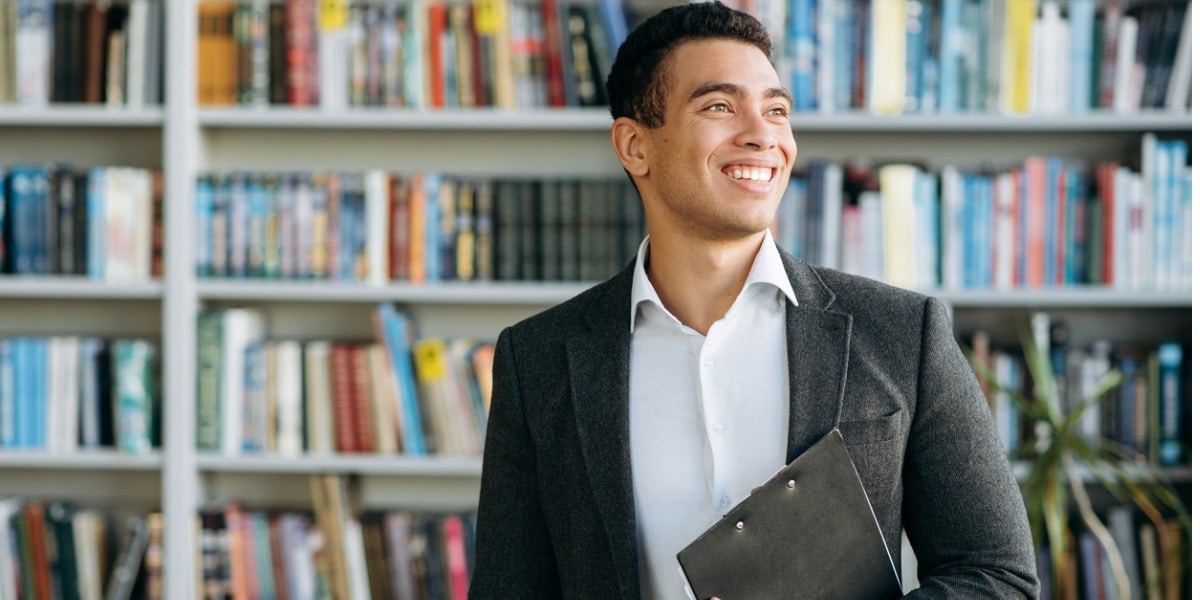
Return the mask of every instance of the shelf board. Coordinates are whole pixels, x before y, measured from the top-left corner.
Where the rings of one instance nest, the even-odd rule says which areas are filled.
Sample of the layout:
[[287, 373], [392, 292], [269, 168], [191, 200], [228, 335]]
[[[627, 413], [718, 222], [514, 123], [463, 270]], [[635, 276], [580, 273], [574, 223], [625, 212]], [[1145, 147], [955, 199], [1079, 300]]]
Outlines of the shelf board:
[[891, 116], [880, 116], [863, 113], [816, 114], [812, 113], [794, 114], [792, 118], [793, 129], [797, 131], [947, 133], [1065, 133], [1168, 131], [1191, 131], [1191, 114], [1153, 111], [1125, 115], [1103, 112], [1079, 114], [1012, 116], [993, 114], [922, 114]]
[[608, 112], [600, 109], [563, 109], [519, 112], [494, 109], [429, 111], [376, 108], [361, 108], [332, 112], [315, 109], [271, 108], [242, 108], [200, 109], [199, 122], [202, 127], [219, 128], [282, 128], [462, 131], [606, 131], [613, 122]]
[[0, 277], [0, 298], [43, 299], [76, 299], [149, 300], [161, 299], [163, 292], [163, 285], [161, 281], [111, 283], [104, 281], [75, 276], [21, 276], [5, 275]]
[[[200, 300], [223, 300], [277, 302], [335, 302], [356, 303], [397, 302], [484, 305], [528, 304], [549, 305], [565, 301], [590, 287], [595, 282], [448, 282], [419, 285], [404, 283], [373, 285], [347, 282], [309, 281], [277, 281], [211, 279], [199, 281], [197, 285]], [[1123, 291], [1090, 286], [1066, 288], [1005, 290], [926, 291], [956, 308], [1022, 308], [1026, 307], [1117, 308], [1185, 308], [1191, 306], [1190, 292]]]
[[[336, 112], [282, 107], [261, 108], [206, 108], [199, 111], [199, 125], [212, 128], [344, 129], [458, 131], [607, 131], [613, 120], [605, 109], [548, 109], [532, 111], [506, 111], [495, 109], [429, 111], [376, 108], [359, 108]], [[879, 132], [946, 133], [1013, 132], [1018, 133], [1191, 131], [1191, 113], [1150, 111], [1125, 115], [1103, 112], [1079, 114], [1012, 116], [993, 114], [946, 114], [882, 116], [861, 112], [824, 114], [808, 112], [792, 115], [792, 126], [796, 132]]]
[[0, 469], [75, 470], [146, 471], [161, 470], [164, 462], [161, 452], [156, 451], [145, 455], [128, 454], [109, 449], [92, 451], [81, 451], [66, 453], [54, 453], [42, 450], [15, 450], [7, 449], [0, 451]]
[[554, 304], [564, 301], [583, 291], [593, 284], [587, 283], [528, 282], [487, 283], [477, 282], [449, 282], [418, 285], [403, 283], [372, 285], [344, 282], [310, 281], [200, 280], [197, 284], [198, 297], [203, 300], [271, 301], [288, 302], [357, 302], [362, 303], [395, 302], [459, 304], [477, 305]]
[[39, 107], [12, 105], [0, 105], [0, 126], [57, 127], [161, 127], [164, 122], [164, 112], [161, 107], [149, 107], [140, 109], [112, 108], [101, 105], [73, 105], [69, 104]]
[[1127, 291], [1095, 286], [1044, 289], [936, 291], [931, 293], [952, 307], [956, 308], [1186, 308], [1193, 305], [1189, 291]]
[[481, 457], [414, 457], [399, 455], [308, 455], [297, 457], [250, 455], [233, 457], [202, 453], [197, 456], [197, 466], [200, 471], [231, 473], [288, 474], [305, 474], [329, 472], [351, 474], [402, 477], [427, 477], [478, 478], [481, 472], [482, 462]]

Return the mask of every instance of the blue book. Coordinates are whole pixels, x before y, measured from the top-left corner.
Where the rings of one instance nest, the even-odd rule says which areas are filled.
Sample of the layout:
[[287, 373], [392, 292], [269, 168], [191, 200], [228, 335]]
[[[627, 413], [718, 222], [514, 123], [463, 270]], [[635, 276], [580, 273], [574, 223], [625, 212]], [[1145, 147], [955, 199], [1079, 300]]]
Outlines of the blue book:
[[246, 189], [247, 219], [247, 253], [246, 274], [250, 277], [263, 277], [266, 273], [266, 266], [269, 238], [268, 231], [270, 212], [268, 193], [262, 176], [256, 174], [247, 178]]
[[1047, 158], [1046, 163], [1045, 217], [1045, 257], [1044, 284], [1048, 287], [1054, 286], [1058, 278], [1057, 267], [1058, 267], [1059, 219], [1062, 198], [1059, 182], [1063, 166], [1060, 158], [1052, 156]]
[[1027, 267], [1029, 242], [1028, 237], [1028, 213], [1029, 209], [1028, 192], [1029, 179], [1028, 174], [1028, 169], [1022, 169], [1016, 172], [1017, 191], [1015, 200], [1017, 207], [1017, 217], [1015, 225], [1017, 229], [1017, 242], [1015, 250], [1016, 280], [1018, 286], [1026, 286], [1028, 282], [1028, 271]]
[[1085, 113], [1091, 109], [1092, 85], [1093, 30], [1096, 14], [1095, 0], [1070, 0], [1068, 13], [1070, 36], [1069, 63], [1069, 110], [1074, 113]]
[[17, 445], [16, 428], [16, 420], [15, 357], [15, 339], [0, 338], [0, 448], [11, 448]]
[[107, 207], [108, 167], [98, 167], [91, 169], [88, 173], [87, 206], [88, 221], [87, 226], [87, 275], [93, 279], [104, 279], [107, 259]]
[[246, 277], [248, 273], [249, 233], [250, 210], [246, 179], [246, 175], [242, 173], [235, 173], [229, 177], [228, 184], [227, 238], [227, 244], [229, 249], [227, 266], [229, 275], [235, 277]]
[[213, 237], [214, 193], [212, 177], [202, 176], [197, 179], [195, 205], [195, 260], [196, 276], [201, 277], [212, 275], [213, 259]]
[[976, 255], [978, 251], [977, 240], [976, 211], [977, 213], [975, 186], [976, 175], [963, 173], [962, 178], [962, 204], [960, 208], [961, 213], [962, 235], [961, 239], [963, 250], [962, 264], [963, 274], [962, 283], [965, 290], [981, 286], [976, 261]]
[[116, 448], [124, 453], [143, 454], [151, 450], [153, 442], [155, 371], [155, 347], [147, 340], [118, 340], [113, 342], [112, 355], [113, 383], [113, 404], [115, 428]]
[[940, 27], [938, 90], [938, 108], [940, 112], [958, 112], [962, 110], [960, 91], [963, 75], [961, 66], [962, 46], [962, 0], [943, 0]]
[[1153, 193], [1151, 201], [1153, 206], [1151, 235], [1153, 236], [1151, 261], [1153, 288], [1162, 289], [1169, 285], [1172, 247], [1171, 238], [1172, 223], [1174, 223], [1171, 178], [1172, 174], [1171, 163], [1171, 151], [1167, 142], [1157, 141], [1154, 148], [1153, 165], [1144, 168], [1153, 168]]
[[1190, 281], [1190, 246], [1187, 238], [1190, 231], [1191, 216], [1190, 207], [1190, 169], [1187, 163], [1189, 152], [1187, 144], [1183, 139], [1162, 142], [1168, 146], [1169, 160], [1169, 192], [1171, 209], [1169, 217], [1170, 245], [1169, 285], [1174, 288], [1187, 288]]
[[977, 185], [979, 197], [977, 201], [979, 209], [978, 215], [977, 234], [979, 238], [977, 259], [981, 277], [981, 284], [985, 287], [991, 287], [993, 283], [993, 270], [992, 259], [994, 246], [992, 233], [994, 229], [993, 219], [994, 193], [991, 177], [979, 176]]
[[439, 197], [442, 185], [442, 177], [439, 173], [428, 172], [424, 174], [426, 210], [425, 229], [425, 249], [426, 281], [431, 282], [441, 281], [442, 277], [441, 242], [441, 206], [439, 202]]
[[1183, 417], [1182, 348], [1179, 343], [1169, 342], [1161, 345], [1158, 350], [1159, 364], [1159, 394], [1160, 422], [1159, 459], [1162, 466], [1174, 466], [1182, 464], [1183, 445], [1182, 438]]
[[792, 61], [792, 88], [794, 108], [799, 111], [816, 109], [815, 83], [816, 79], [816, 50], [817, 44], [815, 26], [816, 0], [791, 0], [787, 32], [787, 38]]
[[611, 57], [615, 59], [616, 52], [628, 35], [628, 21], [621, 0], [599, 0], [599, 7], [601, 18], [601, 23], [608, 46], [612, 53]]
[[412, 357], [411, 342], [413, 335], [412, 328], [407, 316], [397, 310], [389, 303], [380, 303], [377, 308], [377, 313], [387, 350], [392, 363], [400, 395], [400, 404], [398, 413], [401, 417], [401, 428], [403, 450], [406, 454], [417, 455], [427, 455], [427, 449]]
[[854, 76], [854, 37], [853, 16], [854, 10], [850, 2], [838, 1], [834, 3], [834, 12], [835, 48], [833, 60], [833, 95], [835, 112], [845, 112], [851, 110], [852, 106]]
[[924, 65], [928, 49], [928, 37], [932, 22], [933, 5], [917, 0], [906, 0], [907, 17], [905, 47], [905, 95], [904, 112], [919, 112], [925, 83], [924, 78]]
[[1080, 201], [1078, 188], [1081, 184], [1080, 177], [1078, 171], [1068, 167], [1065, 173], [1066, 182], [1064, 199], [1063, 248], [1063, 284], [1070, 286], [1078, 283], [1076, 277], [1079, 228], [1078, 207]]
[[10, 272], [17, 274], [48, 274], [48, 256], [45, 242], [46, 222], [45, 224], [48, 177], [44, 167], [28, 164], [11, 166], [9, 175], [10, 239]]
[[8, 204], [8, 177], [6, 169], [0, 165], [0, 273], [10, 272], [8, 261], [10, 257], [7, 250], [9, 241]]

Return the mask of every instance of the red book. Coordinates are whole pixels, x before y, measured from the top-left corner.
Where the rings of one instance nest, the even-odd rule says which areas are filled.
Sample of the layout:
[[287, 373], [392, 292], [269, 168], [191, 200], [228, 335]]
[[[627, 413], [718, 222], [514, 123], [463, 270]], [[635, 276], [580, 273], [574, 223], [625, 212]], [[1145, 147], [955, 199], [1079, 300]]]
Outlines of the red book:
[[50, 569], [46, 544], [46, 525], [44, 505], [39, 501], [32, 501], [26, 505], [23, 515], [25, 519], [28, 536], [29, 554], [28, 558], [32, 565], [33, 582], [30, 586], [30, 593], [25, 597], [52, 599], [51, 588]]
[[1054, 255], [1055, 267], [1055, 279], [1053, 283], [1060, 286], [1065, 284], [1066, 246], [1074, 241], [1066, 238], [1067, 207], [1068, 201], [1067, 192], [1067, 168], [1059, 170], [1057, 181], [1055, 183], [1056, 188], [1055, 197], [1056, 226]]
[[449, 585], [448, 596], [451, 600], [466, 600], [468, 587], [468, 574], [464, 530], [464, 526], [461, 518], [453, 515], [445, 517], [443, 524], [444, 543], [447, 577]]
[[566, 103], [564, 83], [562, 45], [562, 32], [559, 20], [559, 10], [557, 0], [542, 0], [541, 5], [545, 36], [544, 50], [546, 58], [546, 81], [549, 107], [564, 107]]
[[353, 398], [354, 392], [353, 370], [350, 346], [346, 344], [333, 344], [330, 351], [330, 373], [333, 395], [333, 405], [335, 450], [340, 453], [356, 452], [355, 435], [356, 427], [355, 423], [356, 417]]
[[1027, 181], [1026, 191], [1027, 201], [1026, 205], [1027, 209], [1024, 219], [1027, 245], [1025, 266], [1026, 270], [1026, 286], [1031, 287], [1041, 287], [1045, 285], [1046, 235], [1045, 215], [1046, 211], [1047, 172], [1045, 158], [1034, 156], [1026, 159], [1025, 166]]
[[442, 2], [435, 1], [430, 4], [428, 16], [429, 34], [428, 41], [429, 63], [429, 78], [430, 98], [429, 107], [434, 108], [445, 108], [445, 67], [442, 49], [443, 37], [445, 33], [447, 20], [446, 7]]
[[1102, 239], [1101, 260], [1101, 284], [1106, 285], [1112, 285], [1114, 281], [1114, 263], [1113, 250], [1115, 235], [1115, 199], [1114, 180], [1118, 167], [1117, 163], [1107, 162], [1097, 166], [1097, 186], [1100, 198]]
[[353, 390], [354, 432], [353, 430], [355, 451], [368, 453], [375, 451], [374, 434], [373, 397], [371, 387], [370, 371], [367, 356], [367, 346], [356, 344], [350, 347], [350, 356]]
[[287, 104], [294, 106], [313, 106], [318, 104], [316, 81], [311, 81], [309, 63], [314, 60], [315, 34], [315, 7], [314, 0], [286, 0], [285, 11], [286, 51], [286, 65], [287, 69], [286, 88]]
[[389, 214], [388, 230], [389, 234], [389, 253], [390, 279], [398, 281], [408, 280], [410, 271], [409, 244], [410, 231], [409, 214], [409, 191], [407, 179], [401, 176], [396, 176], [391, 179], [391, 187], [388, 210]]

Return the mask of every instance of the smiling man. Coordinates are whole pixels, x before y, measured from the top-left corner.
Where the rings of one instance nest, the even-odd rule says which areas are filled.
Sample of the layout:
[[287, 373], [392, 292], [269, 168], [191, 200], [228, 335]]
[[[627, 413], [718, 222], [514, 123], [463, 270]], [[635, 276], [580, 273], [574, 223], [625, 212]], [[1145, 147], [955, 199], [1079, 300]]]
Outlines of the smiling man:
[[952, 335], [945, 309], [934, 299], [801, 262], [777, 249], [768, 229], [788, 182], [797, 150], [789, 119], [791, 100], [771, 64], [768, 33], [753, 18], [714, 2], [668, 8], [636, 29], [620, 48], [608, 82], [614, 151], [642, 196], [648, 231], [635, 260], [620, 274], [561, 305], [508, 328], [499, 336], [482, 477], [472, 598], [688, 598], [675, 555], [743, 497], [835, 427], [841, 430], [894, 560], [899, 563], [901, 529], [906, 529], [918, 558], [920, 585], [913, 597], [1036, 597], [1038, 589], [1030, 533], [1018, 491], [981, 393]]

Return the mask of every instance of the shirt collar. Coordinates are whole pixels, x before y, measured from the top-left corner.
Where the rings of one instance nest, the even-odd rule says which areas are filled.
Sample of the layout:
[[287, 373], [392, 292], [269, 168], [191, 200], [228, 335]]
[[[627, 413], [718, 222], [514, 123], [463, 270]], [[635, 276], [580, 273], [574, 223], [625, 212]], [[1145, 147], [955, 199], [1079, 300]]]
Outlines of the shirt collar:
[[[768, 228], [765, 233], [762, 243], [743, 287], [743, 292], [752, 284], [761, 283], [777, 287], [794, 306], [799, 304], [770, 231]], [[634, 269], [631, 298], [630, 332], [634, 331], [638, 307], [642, 302], [650, 301], [669, 315], [658, 294], [649, 280], [645, 270], [645, 259], [650, 238], [646, 236], [639, 246]]]

